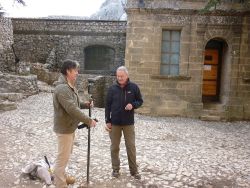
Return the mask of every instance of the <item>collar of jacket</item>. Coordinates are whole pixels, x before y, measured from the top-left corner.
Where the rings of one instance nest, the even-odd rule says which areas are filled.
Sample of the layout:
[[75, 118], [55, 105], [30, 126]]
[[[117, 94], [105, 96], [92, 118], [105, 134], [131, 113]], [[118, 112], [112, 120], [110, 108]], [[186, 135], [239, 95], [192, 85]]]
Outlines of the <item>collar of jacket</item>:
[[59, 77], [58, 82], [57, 80], [57, 85], [63, 84], [67, 84], [70, 89], [72, 89], [76, 94], [77, 92], [77, 91], [75, 87], [72, 88], [69, 84], [68, 85], [67, 79], [65, 75], [61, 74]]

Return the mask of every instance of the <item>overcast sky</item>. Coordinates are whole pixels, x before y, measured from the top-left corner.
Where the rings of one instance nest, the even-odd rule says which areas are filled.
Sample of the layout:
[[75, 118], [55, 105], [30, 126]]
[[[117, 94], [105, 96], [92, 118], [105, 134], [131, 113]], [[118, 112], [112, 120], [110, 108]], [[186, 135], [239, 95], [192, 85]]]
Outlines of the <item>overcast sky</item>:
[[27, 6], [23, 6], [17, 3], [13, 0], [0, 0], [0, 3], [7, 13], [6, 15], [8, 16], [15, 17], [44, 17], [54, 15], [76, 16], [89, 16], [97, 11], [105, 0], [24, 0]]

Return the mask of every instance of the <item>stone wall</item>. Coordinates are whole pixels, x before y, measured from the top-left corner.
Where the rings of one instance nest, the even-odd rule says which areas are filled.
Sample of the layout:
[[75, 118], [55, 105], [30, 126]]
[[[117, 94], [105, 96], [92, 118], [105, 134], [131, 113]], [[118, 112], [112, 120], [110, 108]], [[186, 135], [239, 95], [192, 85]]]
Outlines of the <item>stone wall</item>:
[[94, 106], [103, 108], [105, 106], [105, 102], [108, 88], [112, 85], [115, 80], [115, 77], [113, 76], [108, 76], [94, 75], [80, 74], [77, 79], [77, 87], [79, 91], [79, 95], [83, 101], [85, 101], [89, 99], [88, 88], [89, 81], [92, 83], [90, 87], [90, 93], [92, 96], [93, 101], [94, 99]]
[[12, 23], [10, 18], [5, 18], [7, 17], [0, 16], [0, 71], [15, 71], [14, 55], [12, 50], [11, 46], [13, 43], [13, 36]]
[[[245, 16], [239, 12], [232, 14], [226, 11], [216, 11], [204, 15], [198, 14], [195, 8], [199, 9], [204, 5], [205, 1], [195, 1], [192, 5], [191, 1], [163, 1], [145, 0], [145, 7], [138, 8], [138, 1], [132, 0], [128, 2], [127, 12], [128, 16], [126, 46], [125, 64], [129, 69], [131, 80], [136, 82], [140, 86], [145, 101], [143, 106], [140, 110], [141, 113], [163, 116], [183, 116], [200, 118], [205, 111], [202, 99], [202, 85], [204, 61], [204, 53], [206, 44], [212, 39], [216, 38], [224, 42], [226, 48], [223, 65], [222, 76], [220, 101], [219, 102], [224, 118], [228, 120], [237, 119], [250, 119], [249, 112], [249, 96], [250, 92], [249, 87], [249, 17]], [[166, 76], [160, 75], [161, 55], [161, 47], [162, 33], [163, 29], [170, 30], [179, 30], [181, 33], [179, 75], [175, 76]], [[239, 10], [242, 10], [242, 6], [238, 4]], [[242, 79], [242, 75], [247, 75], [245, 79]], [[184, 6], [189, 4], [189, 8]], [[194, 9], [190, 9], [193, 5]]]
[[238, 81], [239, 85], [237, 90], [240, 91], [239, 96], [242, 100], [243, 107], [242, 112], [243, 110], [243, 119], [250, 119], [250, 16], [247, 16], [243, 18], [243, 23], [241, 39], [240, 52], [239, 72], [238, 74], [239, 76]]
[[[100, 21], [78, 20], [67, 20], [45, 19], [12, 19], [14, 36], [15, 47], [17, 55], [21, 60], [33, 63], [48, 63], [52, 64], [52, 67], [59, 67], [64, 59], [73, 59], [79, 61], [81, 66], [81, 73], [93, 73], [112, 74], [117, 66], [124, 65], [126, 32], [126, 22], [110, 21]], [[93, 46], [94, 45], [103, 45], [111, 48], [115, 50], [114, 64], [110, 70], [104, 71], [100, 71], [96, 70], [92, 71], [88, 71], [84, 70], [84, 57], [85, 59], [84, 49], [89, 46]]]
[[[196, 103], [200, 106], [201, 101], [200, 90], [200, 82], [199, 78], [200, 74], [197, 74], [198, 70], [197, 66], [201, 66], [201, 64], [197, 62], [192, 71], [188, 69], [189, 57], [190, 41], [190, 29], [194, 27], [190, 27], [191, 21], [191, 16], [186, 15], [156, 14], [147, 13], [147, 11], [139, 10], [141, 11], [128, 11], [127, 43], [125, 64], [129, 67], [129, 70], [131, 79], [138, 83], [142, 91], [145, 101], [141, 112], [154, 115], [182, 115], [187, 116], [188, 106], [192, 103]], [[182, 29], [182, 39], [186, 41], [182, 43], [181, 52], [180, 77], [175, 77], [161, 76], [159, 72], [161, 60], [161, 35], [163, 27], [171, 29]]]

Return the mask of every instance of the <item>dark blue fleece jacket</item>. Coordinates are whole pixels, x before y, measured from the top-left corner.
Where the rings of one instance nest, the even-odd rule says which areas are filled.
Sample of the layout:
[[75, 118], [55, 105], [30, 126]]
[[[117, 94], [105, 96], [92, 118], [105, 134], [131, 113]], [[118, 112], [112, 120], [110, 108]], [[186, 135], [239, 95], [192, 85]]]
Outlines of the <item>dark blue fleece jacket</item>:
[[[109, 88], [106, 101], [105, 112], [105, 117], [106, 123], [110, 123], [113, 125], [133, 125], [134, 123], [134, 109], [138, 108], [142, 105], [143, 101], [140, 91], [139, 87], [134, 83], [128, 80], [126, 86], [122, 88], [118, 83], [117, 83], [113, 85]], [[129, 111], [125, 110], [125, 106], [129, 103], [131, 103], [133, 107], [133, 109]]]

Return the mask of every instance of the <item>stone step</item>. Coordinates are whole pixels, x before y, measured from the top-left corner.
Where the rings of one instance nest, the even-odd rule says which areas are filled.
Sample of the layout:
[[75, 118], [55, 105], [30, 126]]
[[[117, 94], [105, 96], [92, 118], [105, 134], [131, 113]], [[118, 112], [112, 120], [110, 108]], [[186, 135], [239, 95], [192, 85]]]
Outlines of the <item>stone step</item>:
[[8, 100], [13, 102], [17, 101], [21, 101], [23, 98], [23, 94], [21, 93], [0, 93], [0, 100], [4, 100], [2, 101]]
[[222, 120], [221, 116], [209, 115], [203, 115], [199, 118], [203, 121], [221, 121]]
[[203, 109], [202, 114], [200, 118], [201, 120], [208, 121], [224, 121], [226, 116], [225, 112], [224, 105], [220, 103], [204, 103], [203, 105]]
[[8, 111], [17, 109], [17, 106], [15, 102], [7, 101], [8, 100], [4, 101], [0, 101], [0, 111]]
[[224, 105], [220, 103], [204, 103], [203, 105], [203, 109], [210, 110], [215, 110], [224, 111]]
[[202, 114], [205, 115], [210, 115], [214, 116], [212, 115], [219, 116], [224, 116], [225, 115], [225, 111], [221, 110], [215, 110], [207, 109], [203, 109]]

